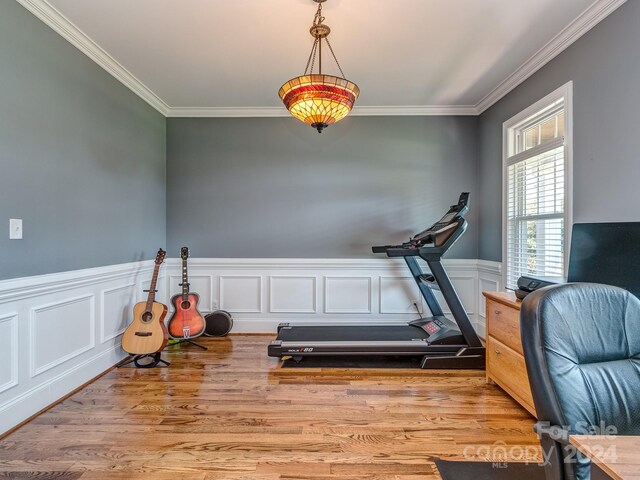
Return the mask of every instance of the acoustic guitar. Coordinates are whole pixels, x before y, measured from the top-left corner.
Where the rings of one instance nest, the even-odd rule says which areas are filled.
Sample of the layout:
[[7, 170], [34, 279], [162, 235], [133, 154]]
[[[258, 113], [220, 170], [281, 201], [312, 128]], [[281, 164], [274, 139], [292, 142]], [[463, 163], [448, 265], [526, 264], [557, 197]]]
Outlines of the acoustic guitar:
[[198, 310], [199, 296], [197, 293], [190, 292], [187, 269], [187, 260], [189, 256], [189, 250], [186, 246], [181, 248], [182, 270], [182, 293], [175, 295], [171, 298], [171, 302], [174, 308], [174, 312], [171, 317], [168, 323], [168, 329], [171, 337], [177, 339], [187, 339], [200, 336], [205, 331], [206, 323], [202, 315]]
[[132, 355], [142, 355], [149, 354], [161, 351], [166, 345], [168, 341], [168, 333], [164, 321], [168, 310], [166, 306], [155, 301], [155, 296], [159, 269], [165, 258], [166, 252], [160, 248], [156, 257], [153, 275], [148, 294], [148, 298], [146, 302], [140, 302], [135, 305], [133, 311], [133, 320], [124, 333], [122, 340], [122, 346], [123, 350]]

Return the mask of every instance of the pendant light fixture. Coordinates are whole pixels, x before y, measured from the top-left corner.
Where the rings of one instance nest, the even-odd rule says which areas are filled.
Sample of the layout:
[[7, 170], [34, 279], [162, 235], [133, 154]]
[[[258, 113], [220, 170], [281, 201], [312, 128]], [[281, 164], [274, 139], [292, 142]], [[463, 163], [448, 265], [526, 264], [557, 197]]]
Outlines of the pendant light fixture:
[[[349, 114], [360, 92], [357, 85], [346, 79], [329, 41], [330, 28], [322, 22], [326, 19], [322, 15], [322, 4], [327, 0], [312, 0], [319, 4], [309, 33], [315, 38], [303, 76], [293, 78], [287, 82], [279, 89], [279, 95], [285, 106], [293, 116], [316, 129], [320, 133], [329, 125], [337, 122]], [[324, 40], [342, 76], [340, 77], [322, 73], [322, 44]], [[318, 57], [318, 73], [313, 73], [316, 57]]]

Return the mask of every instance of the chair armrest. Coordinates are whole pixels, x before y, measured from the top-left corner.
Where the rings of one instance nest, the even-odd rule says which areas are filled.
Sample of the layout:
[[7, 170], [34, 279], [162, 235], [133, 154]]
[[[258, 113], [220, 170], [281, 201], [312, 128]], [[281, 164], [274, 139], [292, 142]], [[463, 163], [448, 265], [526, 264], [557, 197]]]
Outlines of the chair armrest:
[[570, 432], [566, 428], [559, 426], [555, 425], [551, 425], [550, 422], [542, 421], [534, 424], [534, 430], [538, 436], [540, 438], [544, 436], [548, 437], [554, 441], [559, 443], [563, 445], [570, 445], [569, 438]]

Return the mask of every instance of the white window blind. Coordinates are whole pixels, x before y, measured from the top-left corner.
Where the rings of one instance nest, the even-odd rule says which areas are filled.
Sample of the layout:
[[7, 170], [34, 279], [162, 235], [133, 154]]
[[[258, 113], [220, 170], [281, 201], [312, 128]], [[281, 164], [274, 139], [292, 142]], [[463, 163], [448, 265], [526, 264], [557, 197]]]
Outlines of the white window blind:
[[567, 201], [567, 150], [565, 134], [566, 126], [565, 98], [553, 98], [541, 108], [536, 104], [537, 110], [532, 114], [526, 111], [509, 126], [505, 123], [505, 212], [505, 239], [506, 267], [505, 286], [510, 289], [516, 289], [519, 276], [525, 275], [537, 277], [544, 276], [565, 277], [566, 250]]

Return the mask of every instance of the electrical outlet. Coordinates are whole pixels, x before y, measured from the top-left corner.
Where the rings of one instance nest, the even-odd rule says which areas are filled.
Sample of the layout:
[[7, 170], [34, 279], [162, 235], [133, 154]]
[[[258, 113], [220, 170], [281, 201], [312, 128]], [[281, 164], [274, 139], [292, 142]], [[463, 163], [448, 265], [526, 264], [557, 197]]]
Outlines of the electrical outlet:
[[217, 301], [213, 301], [212, 304], [212, 310], [215, 311], [219, 309], [218, 307], [218, 303]]
[[10, 234], [9, 239], [22, 239], [23, 237], [23, 230], [22, 219], [10, 219]]

